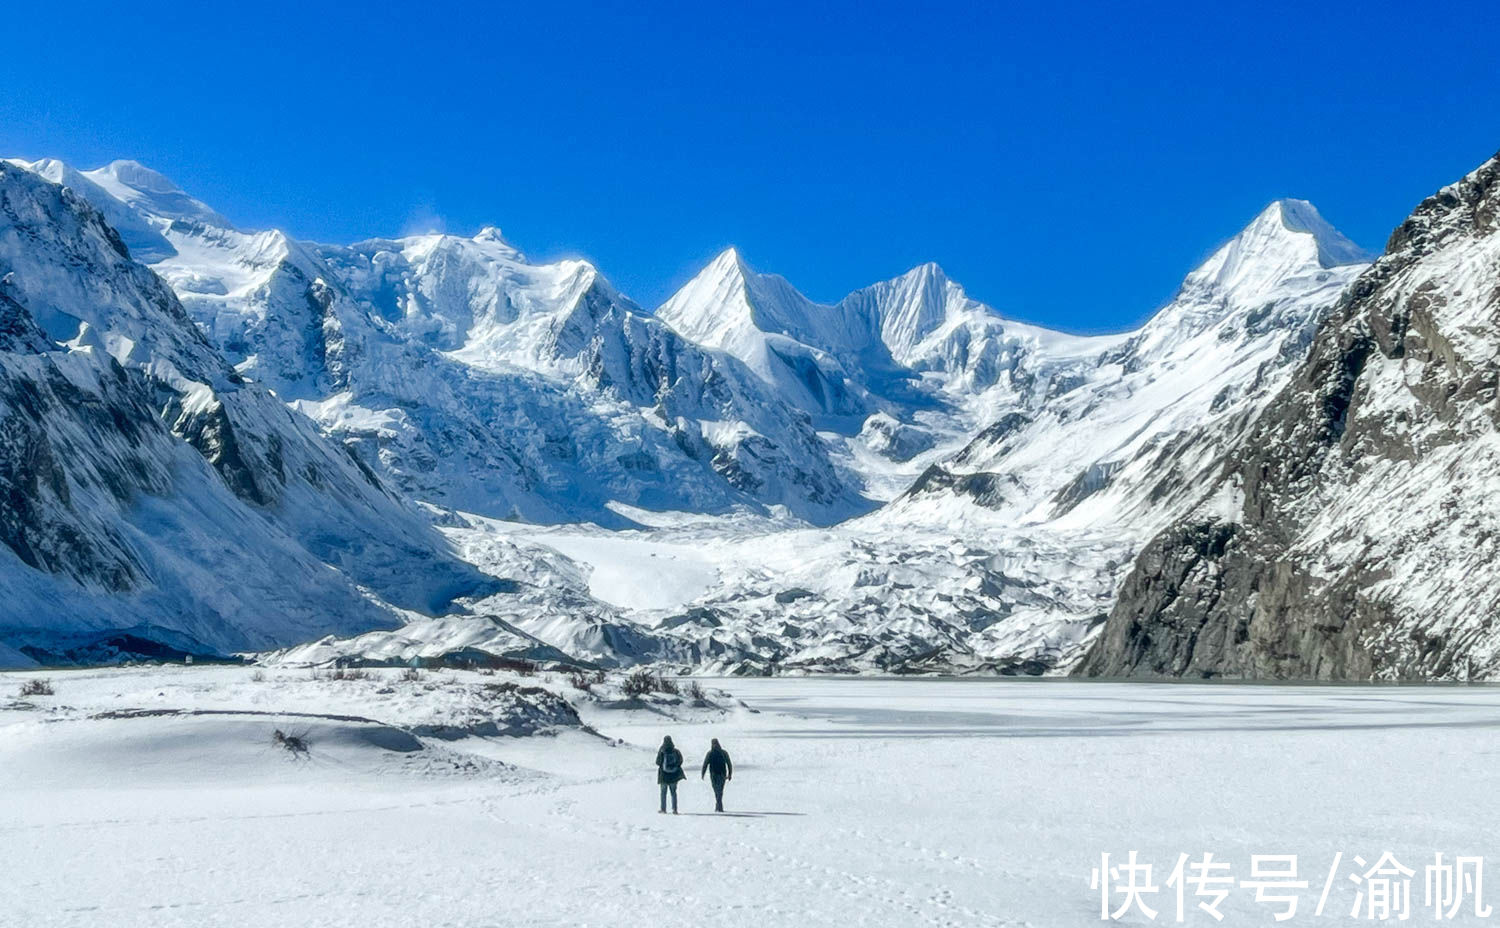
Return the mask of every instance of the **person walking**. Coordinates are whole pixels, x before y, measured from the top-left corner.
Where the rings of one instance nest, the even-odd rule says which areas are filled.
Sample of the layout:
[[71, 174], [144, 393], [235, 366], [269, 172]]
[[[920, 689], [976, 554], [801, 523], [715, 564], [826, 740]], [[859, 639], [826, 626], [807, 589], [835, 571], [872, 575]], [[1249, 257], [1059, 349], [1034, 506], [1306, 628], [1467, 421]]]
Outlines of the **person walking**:
[[716, 812], [723, 812], [723, 792], [725, 783], [732, 778], [732, 762], [729, 755], [721, 746], [718, 739], [712, 739], [712, 745], [704, 760], [700, 776], [700, 780], [705, 774], [709, 775], [715, 798]]
[[683, 755], [675, 747], [670, 736], [665, 736], [656, 758], [658, 772], [657, 781], [660, 786], [660, 813], [665, 815], [668, 792], [670, 792], [672, 803], [672, 814], [678, 814], [677, 783], [686, 777], [683, 768]]

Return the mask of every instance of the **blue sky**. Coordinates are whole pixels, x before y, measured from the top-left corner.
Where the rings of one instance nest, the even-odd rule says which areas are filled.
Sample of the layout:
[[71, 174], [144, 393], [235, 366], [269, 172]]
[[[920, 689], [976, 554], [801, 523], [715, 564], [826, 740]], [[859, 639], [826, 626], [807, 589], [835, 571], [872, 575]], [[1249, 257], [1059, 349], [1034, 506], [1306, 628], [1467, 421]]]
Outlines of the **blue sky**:
[[0, 153], [58, 157], [85, 168], [123, 156], [149, 163], [244, 227], [281, 227], [299, 237], [338, 242], [434, 227], [467, 234], [493, 222], [532, 257], [586, 256], [642, 305], [653, 307], [727, 244], [736, 244], [757, 269], [782, 273], [811, 297], [826, 300], [933, 259], [976, 296], [1012, 316], [1081, 332], [1132, 326], [1169, 297], [1186, 271], [1276, 196], [1307, 197], [1358, 243], [1375, 248], [1418, 200], [1500, 150], [1500, 3], [830, 4], [494, 4], [433, 1], [400, 7], [349, 3], [169, 5], [17, 5], [7, 10], [0, 76]]

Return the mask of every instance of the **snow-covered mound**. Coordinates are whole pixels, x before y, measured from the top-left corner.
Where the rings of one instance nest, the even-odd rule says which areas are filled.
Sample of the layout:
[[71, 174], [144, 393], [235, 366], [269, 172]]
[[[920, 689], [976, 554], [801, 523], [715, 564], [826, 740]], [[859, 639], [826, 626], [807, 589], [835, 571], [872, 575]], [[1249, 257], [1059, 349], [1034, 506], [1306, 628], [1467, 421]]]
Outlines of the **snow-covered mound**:
[[307, 420], [227, 366], [156, 274], [131, 260], [117, 232], [79, 196], [7, 163], [0, 165], [0, 440], [0, 484], [8, 501], [0, 518], [0, 633], [9, 651], [45, 660], [67, 660], [70, 652], [94, 653], [99, 636], [127, 631], [137, 639], [192, 651], [262, 648], [323, 633], [397, 624], [403, 608], [442, 611], [456, 595], [486, 592], [488, 579], [457, 558], [424, 517], [385, 490], [378, 479]]
[[1500, 603], [1496, 545], [1500, 516], [1494, 484], [1500, 461], [1496, 389], [1500, 352], [1500, 164], [1499, 157], [1424, 201], [1391, 236], [1386, 253], [1352, 285], [1292, 377], [1256, 420], [1247, 438], [1215, 463], [1205, 502], [1160, 533], [1137, 561], [1084, 672], [1095, 674], [1324, 678], [1470, 679], [1492, 677], [1500, 667], [1500, 642], [1488, 626]]
[[[165, 667], [54, 673], [36, 679], [46, 680], [55, 695], [16, 696], [17, 675], [0, 675], [8, 708], [67, 731], [108, 723], [118, 736], [104, 754], [126, 769], [144, 760], [159, 770], [190, 774], [193, 760], [219, 756], [273, 776], [288, 764], [398, 765], [393, 772], [464, 772], [444, 769], [452, 763], [444, 745], [469, 737], [514, 738], [584, 730], [576, 704], [597, 701], [618, 690], [621, 680], [598, 676], [579, 679], [590, 691], [580, 691], [560, 674], [524, 674], [502, 670], [478, 672], [261, 666], [255, 667]], [[132, 757], [140, 747], [131, 734], [164, 726], [178, 734], [160, 745], [154, 758]], [[70, 735], [60, 735], [64, 747]]]

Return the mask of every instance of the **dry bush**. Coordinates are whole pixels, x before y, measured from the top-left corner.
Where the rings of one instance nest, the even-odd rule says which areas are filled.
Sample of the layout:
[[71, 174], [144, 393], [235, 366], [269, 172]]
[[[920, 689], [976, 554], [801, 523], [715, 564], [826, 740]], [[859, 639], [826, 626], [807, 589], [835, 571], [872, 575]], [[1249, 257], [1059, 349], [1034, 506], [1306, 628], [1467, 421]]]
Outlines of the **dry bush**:
[[275, 729], [272, 738], [273, 744], [286, 750], [296, 757], [306, 756], [309, 752], [309, 745], [305, 737], [297, 735], [288, 735], [279, 729]]
[[406, 682], [415, 682], [421, 680], [421, 674], [418, 668], [414, 667], [408, 667], [403, 670], [397, 679]]
[[24, 683], [19, 692], [20, 697], [43, 696], [50, 696], [56, 693], [48, 680], [37, 678]]
[[364, 669], [349, 667], [334, 667], [328, 675], [328, 679], [340, 681], [356, 681], [370, 678], [370, 673]]
[[257, 669], [252, 674], [250, 678], [252, 682], [260, 683], [266, 681], [267, 677], [263, 670]]
[[699, 682], [695, 680], [691, 680], [683, 688], [683, 694], [689, 698], [699, 701], [706, 701], [706, 695], [704, 690]]
[[655, 673], [645, 668], [638, 668], [629, 675], [624, 682], [623, 689], [626, 696], [639, 697], [657, 692], [672, 695], [679, 695], [680, 689], [675, 680], [666, 677], [659, 673]]
[[644, 668], [639, 668], [631, 673], [625, 680], [622, 688], [625, 695], [629, 697], [642, 697], [656, 691], [657, 678], [652, 672]]

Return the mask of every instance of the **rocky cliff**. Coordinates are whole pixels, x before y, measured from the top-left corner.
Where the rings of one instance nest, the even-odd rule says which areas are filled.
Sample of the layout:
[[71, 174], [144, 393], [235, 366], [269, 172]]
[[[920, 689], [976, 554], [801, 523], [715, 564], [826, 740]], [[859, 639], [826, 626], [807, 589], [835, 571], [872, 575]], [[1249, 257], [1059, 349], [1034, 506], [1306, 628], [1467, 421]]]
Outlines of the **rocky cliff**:
[[1077, 671], [1085, 675], [1298, 679], [1477, 679], [1500, 673], [1500, 418], [1500, 160], [1494, 159], [1424, 201], [1392, 234], [1385, 254], [1351, 285], [1316, 335], [1309, 356], [1224, 461], [1199, 507], [1161, 532], [1137, 558], [1101, 635]]

